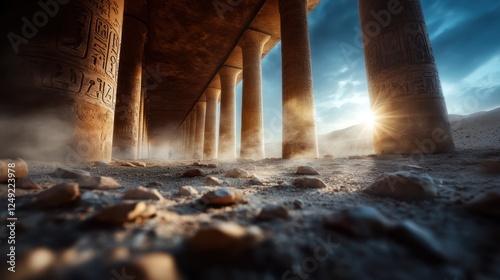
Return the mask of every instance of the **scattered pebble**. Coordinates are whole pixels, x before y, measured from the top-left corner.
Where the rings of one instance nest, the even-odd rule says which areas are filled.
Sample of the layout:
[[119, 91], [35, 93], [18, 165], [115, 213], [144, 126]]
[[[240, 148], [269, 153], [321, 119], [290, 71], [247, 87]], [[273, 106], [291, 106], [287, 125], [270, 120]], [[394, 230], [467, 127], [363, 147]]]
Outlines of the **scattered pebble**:
[[293, 203], [294, 209], [299, 210], [303, 209], [304, 204], [302, 200], [294, 200]]
[[94, 167], [109, 167], [109, 164], [107, 162], [101, 161], [94, 161], [93, 163], [92, 161], [90, 165]]
[[234, 168], [227, 171], [226, 170], [225, 177], [234, 178], [248, 178], [250, 177], [250, 173], [244, 170], [238, 168]]
[[29, 178], [25, 177], [27, 178], [17, 178], [16, 181], [16, 188], [22, 189], [35, 190], [42, 190], [43, 188], [38, 184]]
[[242, 192], [236, 189], [232, 188], [226, 188], [222, 189], [218, 189], [207, 193], [202, 197], [202, 201], [207, 204], [211, 206], [221, 206], [238, 204], [243, 202], [243, 196]]
[[308, 188], [325, 188], [327, 187], [325, 183], [320, 179], [319, 178], [307, 177], [300, 177], [302, 178], [298, 178], [293, 181], [293, 185], [297, 187]]
[[486, 161], [481, 161], [480, 164], [482, 167], [484, 169], [489, 172], [494, 173], [500, 174], [500, 161], [498, 160], [484, 160]]
[[151, 216], [151, 207], [149, 210], [146, 203], [142, 202], [138, 202], [136, 203], [122, 203], [112, 206], [105, 208], [96, 214], [91, 218], [91, 221], [103, 224], [119, 225], [130, 222], [133, 222], [146, 216]]
[[201, 169], [189, 169], [184, 172], [182, 176], [185, 177], [202, 177], [206, 175]]
[[[57, 257], [56, 253], [49, 249], [44, 247], [40, 247], [32, 250], [26, 253], [20, 260], [18, 264], [18, 268], [16, 269], [15, 276], [11, 279], [47, 279], [47, 273], [50, 269], [57, 261]], [[6, 280], [11, 278], [7, 277]]]
[[[28, 166], [26, 162], [24, 160], [20, 159], [13, 159], [11, 160], [8, 159], [4, 160], [0, 160], [0, 183], [4, 183], [8, 182], [9, 176], [8, 177], [9, 172], [8, 171], [9, 169], [13, 169], [16, 176], [16, 179], [23, 178], [27, 177], [29, 172]], [[13, 164], [11, 163], [15, 164], [15, 168], [9, 168], [9, 164]]]
[[299, 166], [296, 171], [296, 174], [301, 175], [319, 175], [319, 172], [314, 169], [313, 167], [307, 166]]
[[341, 210], [343, 211], [336, 212], [331, 215], [324, 217], [323, 222], [325, 228], [333, 229], [356, 238], [367, 238], [385, 233], [391, 228], [391, 222], [386, 217], [377, 210], [368, 206], [358, 206]]
[[101, 176], [97, 177], [80, 177], [75, 181], [79, 184], [80, 188], [91, 189], [115, 189], [122, 188], [122, 187], [116, 180], [111, 177]]
[[54, 186], [44, 191], [37, 194], [34, 201], [34, 205], [44, 208], [52, 208], [57, 207], [64, 206], [73, 202], [79, 199], [80, 195], [80, 191], [79, 187], [77, 183], [62, 183]]
[[174, 257], [165, 253], [149, 253], [151, 254], [140, 255], [117, 265], [114, 268], [115, 271], [121, 271], [125, 268], [126, 274], [123, 275], [131, 275], [130, 279], [151, 280], [178, 280], [182, 279], [178, 271]]
[[123, 197], [124, 199], [137, 200], [160, 200], [158, 201], [164, 200], [164, 197], [155, 189], [149, 189], [142, 187], [138, 187], [138, 188], [130, 190], [124, 193]]
[[196, 189], [191, 186], [182, 186], [179, 190], [178, 194], [182, 196], [194, 196], [198, 195], [198, 191]]
[[144, 187], [151, 188], [156, 188], [164, 185], [162, 184], [164, 183], [158, 182], [160, 181], [156, 181], [154, 182], [150, 182]]
[[114, 163], [118, 165], [118, 166], [131, 167], [135, 167], [137, 166], [129, 162], [125, 162], [119, 161]]
[[248, 181], [250, 185], [264, 185], [264, 183], [261, 179], [257, 177], [254, 177]]
[[218, 168], [218, 165], [215, 163], [211, 163], [206, 166], [209, 168]]
[[334, 156], [330, 154], [327, 154], [323, 156], [323, 158], [328, 159], [333, 159], [334, 157]]
[[364, 193], [384, 197], [403, 200], [422, 200], [435, 198], [437, 195], [437, 186], [441, 183], [428, 175], [424, 174], [420, 175], [411, 172], [403, 171], [392, 173], [387, 173], [381, 176], [370, 186], [363, 190]]
[[287, 208], [281, 205], [273, 204], [272, 205], [268, 205], [262, 208], [258, 216], [256, 217], [260, 220], [268, 220], [276, 218], [283, 219], [288, 219], [289, 217], [289, 213]]
[[57, 168], [54, 173], [57, 177], [61, 178], [65, 178], [74, 179], [82, 177], [89, 177], [92, 175], [87, 171], [79, 169], [68, 168], [62, 167], [63, 168], [59, 167], [61, 168]]
[[496, 218], [500, 218], [500, 189], [496, 189], [482, 194], [478, 196], [471, 201], [466, 204], [466, 208], [471, 212], [479, 214]]
[[132, 164], [137, 167], [147, 167], [147, 164], [145, 162], [137, 161], [132, 161], [134, 162], [129, 162]]
[[210, 176], [211, 177], [207, 177], [205, 181], [205, 185], [210, 186], [219, 186], [224, 182], [216, 177]]

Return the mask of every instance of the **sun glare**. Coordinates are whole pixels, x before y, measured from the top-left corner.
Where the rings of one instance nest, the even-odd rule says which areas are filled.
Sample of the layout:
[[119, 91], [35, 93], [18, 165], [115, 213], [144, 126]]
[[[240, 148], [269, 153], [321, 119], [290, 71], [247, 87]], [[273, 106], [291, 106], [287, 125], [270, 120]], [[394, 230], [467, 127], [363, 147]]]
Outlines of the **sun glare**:
[[367, 112], [362, 114], [362, 119], [364, 123], [365, 124], [370, 127], [374, 127], [375, 123], [376, 123], [376, 119], [375, 115], [371, 112]]

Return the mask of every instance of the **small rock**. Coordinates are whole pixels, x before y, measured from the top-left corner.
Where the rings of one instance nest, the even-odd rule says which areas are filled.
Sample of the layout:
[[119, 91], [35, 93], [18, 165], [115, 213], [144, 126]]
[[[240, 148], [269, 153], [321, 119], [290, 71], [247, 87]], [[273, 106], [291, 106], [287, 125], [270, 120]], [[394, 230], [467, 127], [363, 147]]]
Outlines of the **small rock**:
[[98, 176], [100, 177], [80, 177], [75, 181], [79, 184], [80, 188], [91, 189], [115, 189], [122, 188], [122, 186], [114, 179], [110, 177], [102, 176]]
[[150, 182], [144, 187], [151, 188], [156, 188], [164, 185], [163, 184], [163, 183], [156, 181], [154, 182]]
[[471, 201], [466, 204], [466, 208], [471, 212], [479, 214], [496, 218], [500, 218], [500, 189], [496, 189], [485, 193], [478, 196]]
[[216, 177], [210, 176], [211, 177], [207, 177], [205, 181], [205, 185], [210, 186], [219, 186], [224, 182]]
[[64, 168], [57, 168], [54, 173], [57, 177], [64, 178], [75, 179], [81, 177], [89, 177], [92, 175], [87, 171], [79, 169], [67, 168], [62, 167]]
[[294, 209], [298, 210], [303, 209], [304, 204], [303, 201], [299, 200], [294, 200], [293, 203]]
[[130, 190], [124, 193], [123, 197], [124, 199], [137, 200], [160, 200], [158, 201], [164, 200], [164, 197], [155, 189], [151, 190], [143, 187], [138, 187], [138, 188]]
[[328, 159], [333, 159], [334, 157], [334, 156], [330, 154], [327, 154], [323, 156], [323, 158]]
[[287, 208], [281, 205], [276, 205], [272, 204], [274, 205], [268, 205], [262, 208], [257, 218], [261, 220], [269, 220], [275, 218], [284, 219], [288, 219], [289, 217], [289, 213]]
[[36, 195], [34, 202], [34, 204], [40, 207], [46, 208], [50, 208], [63, 206], [71, 203], [79, 199], [80, 195], [79, 187], [77, 183], [65, 183], [56, 185]]
[[250, 181], [249, 179], [249, 184], [252, 185], [264, 185], [264, 183], [261, 179], [257, 177], [253, 177]]
[[101, 161], [95, 161], [91, 163], [91, 166], [96, 167], [109, 167], [109, 164], [107, 162]]
[[89, 201], [96, 200], [100, 199], [100, 196], [94, 192], [90, 191], [86, 191], [81, 195], [81, 199], [85, 201]]
[[[16, 179], [23, 178], [27, 177], [29, 172], [28, 166], [26, 162], [24, 160], [17, 158], [19, 159], [7, 160], [0, 160], [0, 183], [7, 183], [9, 178], [9, 169], [14, 170], [15, 177]], [[11, 168], [12, 164], [15, 164], [14, 168]]]
[[348, 159], [353, 160], [359, 159], [363, 159], [363, 157], [361, 156], [349, 156]]
[[198, 191], [196, 189], [191, 186], [182, 186], [179, 190], [178, 194], [182, 196], [194, 196], [198, 195]]
[[174, 257], [168, 254], [162, 253], [151, 253], [144, 255], [140, 255], [124, 262], [118, 264], [112, 269], [119, 272], [125, 271], [127, 275], [131, 275], [130, 279], [151, 280], [178, 280], [182, 279], [178, 271]]
[[259, 243], [263, 241], [263, 234], [259, 227], [254, 226], [246, 228], [234, 223], [227, 223], [219, 223], [206, 228], [199, 229], [194, 235], [194, 236], [187, 240], [187, 246], [188, 250], [197, 254], [204, 253], [212, 257], [223, 257], [221, 258], [239, 256], [249, 250], [256, 247]]
[[318, 172], [313, 168], [309, 166], [299, 166], [296, 171], [296, 174], [303, 175], [319, 175], [319, 172]]
[[486, 171], [493, 173], [499, 173], [500, 175], [500, 161], [498, 160], [487, 160], [485, 161], [481, 161], [480, 164]]
[[234, 178], [248, 178], [250, 177], [250, 173], [244, 170], [237, 168], [233, 168], [235, 169], [231, 169], [227, 171], [226, 170], [225, 177]]
[[384, 197], [403, 200], [420, 200], [431, 199], [437, 196], [437, 187], [440, 182], [427, 175], [419, 175], [405, 171], [400, 171], [402, 172], [388, 173], [381, 176], [371, 185], [367, 188], [363, 190], [364, 193]]
[[189, 169], [184, 172], [182, 176], [185, 177], [200, 177], [205, 176], [205, 173], [200, 169]]
[[141, 214], [147, 210], [147, 205], [143, 202], [139, 202], [135, 203], [121, 203], [104, 209], [99, 212], [92, 217], [91, 220], [98, 223], [107, 224], [117, 225], [135, 221], [137, 218], [141, 218]]
[[285, 188], [293, 187], [293, 185], [288, 182], [282, 182], [277, 186]]
[[27, 178], [17, 178], [16, 181], [16, 188], [22, 189], [35, 190], [42, 190], [43, 188], [38, 184], [29, 178], [25, 177]]
[[388, 232], [391, 227], [391, 222], [382, 214], [377, 210], [371, 207], [365, 206], [357, 206], [355, 207], [351, 207], [335, 213], [329, 216], [324, 217], [323, 222], [325, 228], [333, 229], [356, 238], [367, 238]]
[[18, 267], [15, 272], [16, 276], [12, 278], [8, 277], [3, 279], [48, 279], [50, 272], [49, 272], [53, 265], [57, 262], [58, 258], [57, 254], [51, 250], [47, 248], [40, 247], [30, 251], [23, 256], [18, 263]]
[[431, 262], [445, 262], [448, 258], [447, 254], [440, 242], [429, 232], [410, 221], [405, 221], [405, 222], [398, 224], [391, 229], [390, 236], [397, 242], [405, 246], [419, 255], [425, 260]]
[[218, 168], [218, 165], [215, 163], [211, 163], [206, 166], [209, 168]]
[[129, 162], [132, 164], [138, 167], [147, 167], [147, 164], [145, 162], [137, 161], [132, 161], [134, 162]]
[[223, 189], [218, 189], [207, 193], [202, 197], [202, 201], [207, 204], [211, 206], [222, 206], [238, 204], [243, 202], [243, 196], [242, 192], [236, 189], [232, 188], [227, 188]]
[[129, 162], [125, 162], [119, 161], [118, 162], [114, 162], [119, 166], [130, 167], [135, 167], [137, 166]]
[[327, 187], [325, 183], [320, 179], [319, 178], [305, 177], [301, 177], [303, 178], [298, 178], [293, 181], [293, 185], [298, 187], [309, 188], [325, 188]]

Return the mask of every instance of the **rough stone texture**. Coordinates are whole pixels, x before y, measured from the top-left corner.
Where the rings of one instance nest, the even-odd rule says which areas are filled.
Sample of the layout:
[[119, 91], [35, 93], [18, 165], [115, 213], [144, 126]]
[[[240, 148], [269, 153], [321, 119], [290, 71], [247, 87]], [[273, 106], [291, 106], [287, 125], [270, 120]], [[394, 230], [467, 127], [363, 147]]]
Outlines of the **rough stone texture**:
[[317, 171], [313, 168], [309, 166], [299, 166], [296, 171], [296, 174], [303, 175], [319, 175], [319, 172]]
[[382, 214], [377, 210], [371, 207], [365, 206], [354, 207], [348, 208], [324, 217], [323, 221], [325, 228], [333, 229], [351, 236], [359, 238], [367, 238], [387, 233], [393, 224]]
[[218, 159], [231, 159], [236, 158], [236, 95], [235, 88], [238, 76], [241, 71], [241, 69], [228, 66], [223, 66], [219, 71], [221, 86], [220, 120], [219, 138], [218, 155]]
[[248, 178], [250, 177], [250, 173], [244, 170], [238, 168], [234, 168], [225, 172], [225, 177], [234, 178]]
[[143, 187], [138, 187], [140, 188], [129, 190], [124, 193], [123, 197], [124, 199], [137, 200], [160, 200], [158, 201], [164, 200], [164, 198], [156, 189], [150, 190], [152, 189], [147, 189]]
[[210, 176], [211, 177], [207, 177], [207, 179], [205, 181], [205, 185], [210, 186], [219, 186], [224, 182], [216, 177]]
[[282, 205], [265, 205], [267, 206], [263, 207], [257, 217], [258, 219], [263, 220], [268, 220], [276, 218], [283, 219], [288, 219], [289, 217], [288, 209]]
[[185, 177], [202, 177], [206, 175], [201, 169], [189, 169], [184, 172], [182, 176]]
[[41, 28], [34, 26], [26, 33], [31, 38], [27, 44], [21, 43], [15, 47], [6, 44], [0, 51], [0, 59], [3, 69], [10, 69], [1, 76], [1, 83], [4, 91], [17, 93], [5, 96], [0, 105], [0, 119], [8, 118], [13, 121], [8, 125], [24, 127], [21, 135], [15, 129], [3, 131], [0, 136], [1, 156], [12, 155], [73, 162], [78, 161], [111, 160], [112, 136], [119, 62], [124, 0], [114, 0], [108, 3], [82, 0], [68, 1], [56, 1], [58, 12], [49, 17], [35, 1], [14, 1], [5, 15], [6, 30], [22, 35], [22, 17], [30, 17], [37, 12], [43, 13], [45, 17], [39, 17], [37, 23]]
[[471, 212], [480, 214], [496, 218], [500, 218], [500, 189], [496, 189], [485, 193], [478, 196], [471, 201], [467, 203], [466, 207]]
[[184, 196], [191, 197], [189, 196], [194, 196], [198, 195], [198, 191], [194, 188], [191, 186], [183, 186], [179, 189], [178, 193], [179, 195]]
[[[28, 165], [24, 160], [20, 159], [15, 159], [13, 160], [0, 160], [0, 183], [4, 183], [8, 182], [9, 176], [9, 169], [13, 169], [16, 178], [23, 178], [27, 177], [29, 172]], [[15, 164], [15, 168], [9, 168], [9, 164]]]
[[54, 172], [54, 174], [58, 177], [62, 178], [66, 178], [75, 179], [81, 177], [89, 177], [91, 176], [90, 172], [89, 172], [85, 170], [69, 168], [61, 167], [63, 168], [57, 168]]
[[116, 180], [111, 177], [104, 176], [101, 176], [97, 177], [80, 177], [75, 181], [79, 184], [80, 188], [91, 189], [115, 189], [122, 188], [122, 187]]
[[136, 203], [122, 203], [112, 206], [105, 208], [93, 216], [91, 219], [94, 222], [105, 224], [110, 224], [117, 225], [135, 221], [138, 218], [148, 209], [147, 204], [143, 202], [138, 202]]
[[[394, 1], [380, 0], [359, 0], [359, 8], [364, 45], [364, 50], [369, 90], [371, 98], [371, 110], [376, 115], [377, 121], [374, 132], [374, 145], [376, 154], [398, 153], [409, 154], [428, 154], [453, 151], [455, 147], [451, 133], [446, 106], [437, 69], [422, 10], [420, 0], [410, 1], [399, 1], [399, 5], [394, 5]], [[381, 26], [375, 16], [386, 18], [388, 13], [390, 19]], [[376, 15], [379, 11], [386, 13], [382, 16]]]
[[439, 181], [434, 179], [428, 175], [425, 174], [421, 175], [405, 171], [400, 171], [402, 172], [388, 173], [381, 176], [371, 185], [362, 191], [368, 194], [404, 200], [422, 200], [435, 198], [437, 195], [437, 188], [440, 184]]
[[243, 202], [243, 196], [242, 192], [234, 188], [226, 188], [222, 189], [218, 189], [207, 193], [202, 197], [202, 202], [210, 206], [221, 206], [238, 204]]
[[80, 192], [79, 187], [77, 183], [65, 183], [56, 185], [36, 195], [34, 202], [35, 205], [40, 207], [47, 208], [51, 208], [63, 206], [75, 202], [80, 196]]
[[121, 271], [125, 268], [126, 275], [131, 275], [134, 279], [149, 280], [181, 280], [182, 278], [178, 272], [176, 262], [173, 256], [163, 253], [152, 253], [150, 254], [140, 255], [132, 259], [119, 264], [113, 268], [117, 271]]
[[303, 178], [298, 178], [293, 181], [293, 185], [298, 187], [307, 188], [325, 188], [327, 187], [325, 183], [320, 179], [319, 178], [307, 177], [301, 177]]

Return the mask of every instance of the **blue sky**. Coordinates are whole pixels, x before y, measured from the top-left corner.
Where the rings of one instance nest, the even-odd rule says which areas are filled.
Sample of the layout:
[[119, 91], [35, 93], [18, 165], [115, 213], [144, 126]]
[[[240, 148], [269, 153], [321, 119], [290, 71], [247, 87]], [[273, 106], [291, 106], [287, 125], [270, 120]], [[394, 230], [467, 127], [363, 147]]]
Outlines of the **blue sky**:
[[[500, 107], [500, 0], [421, 0], [438, 67], [449, 113], [454, 114], [468, 114]], [[356, 0], [323, 0], [309, 15], [317, 128], [319, 134], [323, 134], [363, 122], [369, 110], [369, 103], [363, 54], [362, 49], [347, 56], [343, 46], [349, 45], [355, 47], [359, 38], [356, 31], [360, 26]], [[263, 59], [263, 82], [265, 142], [281, 141], [281, 49], [279, 44]], [[237, 86], [237, 112], [241, 112], [241, 98], [242, 82]], [[240, 131], [240, 120], [238, 115], [237, 131]]]

